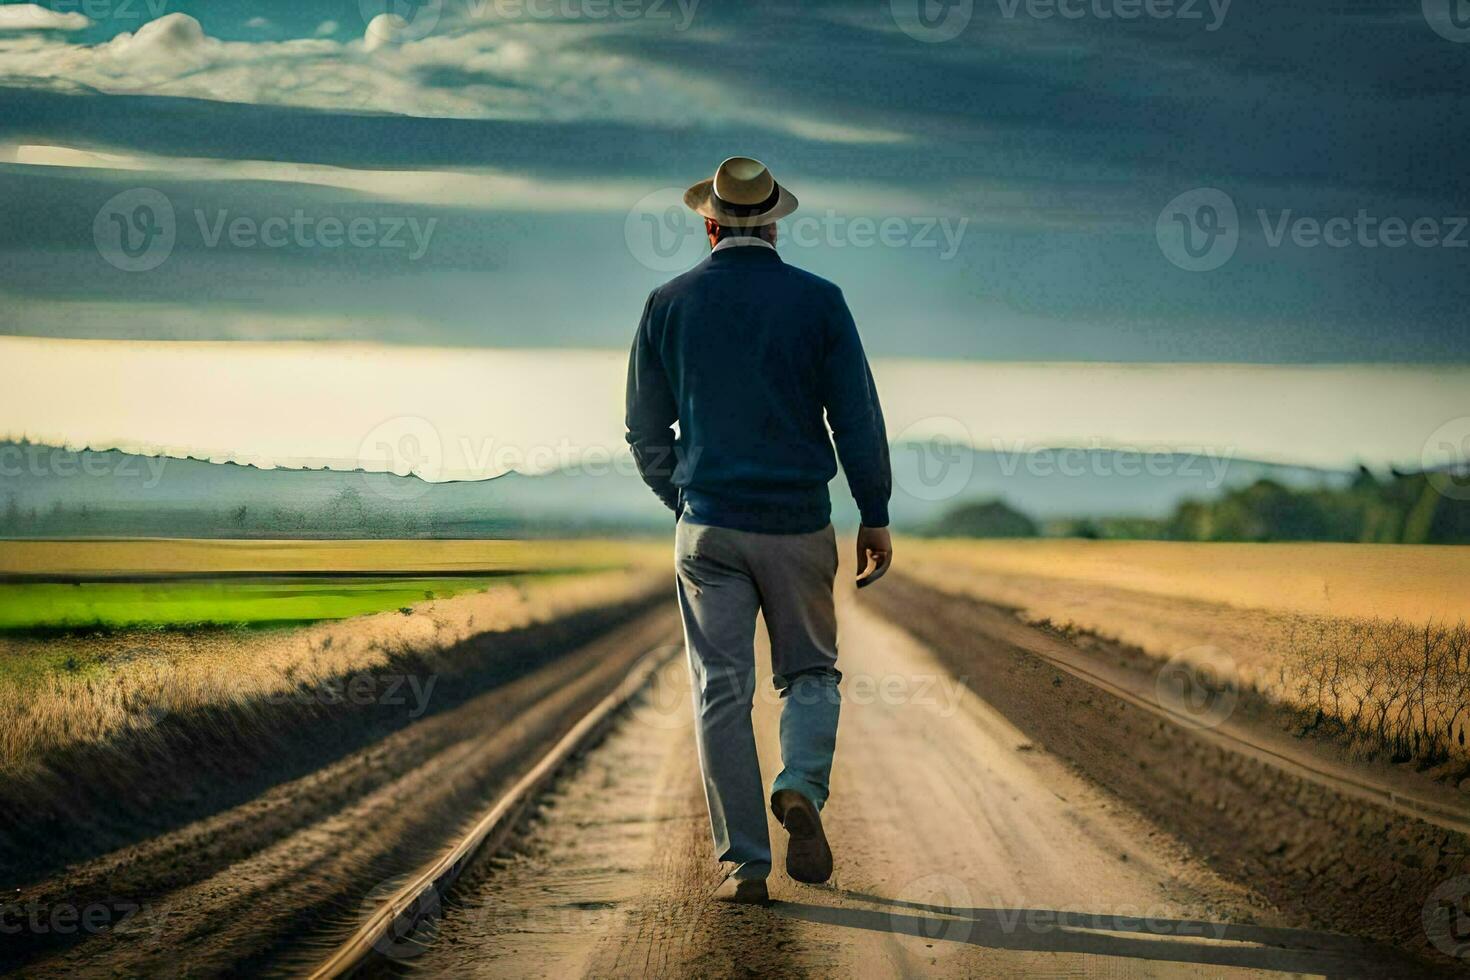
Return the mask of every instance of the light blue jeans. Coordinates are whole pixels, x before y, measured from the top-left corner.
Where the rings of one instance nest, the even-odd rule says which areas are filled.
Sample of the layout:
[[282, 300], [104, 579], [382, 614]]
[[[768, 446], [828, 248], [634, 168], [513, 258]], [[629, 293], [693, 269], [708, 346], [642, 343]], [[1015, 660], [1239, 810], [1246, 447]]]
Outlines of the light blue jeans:
[[782, 698], [780, 741], [783, 767], [771, 790], [796, 789], [822, 808], [827, 799], [840, 705], [833, 585], [838, 561], [832, 527], [808, 534], [762, 534], [681, 522], [676, 533], [677, 589], [686, 638], [693, 689], [697, 743], [717, 860], [736, 863], [736, 878], [764, 877], [769, 874], [771, 857], [763, 789], [751, 717], [755, 688], [754, 640], [757, 612], [763, 614], [771, 643], [773, 678]]

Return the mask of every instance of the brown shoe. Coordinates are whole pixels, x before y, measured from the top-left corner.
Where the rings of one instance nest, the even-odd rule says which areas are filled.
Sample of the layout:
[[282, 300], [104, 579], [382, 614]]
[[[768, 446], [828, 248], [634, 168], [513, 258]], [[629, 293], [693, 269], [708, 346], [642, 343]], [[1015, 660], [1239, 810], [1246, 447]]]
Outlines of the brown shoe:
[[798, 881], [815, 884], [824, 883], [831, 877], [833, 866], [832, 852], [824, 834], [818, 810], [814, 803], [798, 791], [785, 788], [773, 794], [771, 801], [773, 814], [789, 834], [786, 863], [788, 875]]
[[764, 878], [738, 879], [728, 876], [716, 890], [713, 897], [715, 901], [736, 904], [745, 904], [764, 905], [770, 903], [766, 882]]

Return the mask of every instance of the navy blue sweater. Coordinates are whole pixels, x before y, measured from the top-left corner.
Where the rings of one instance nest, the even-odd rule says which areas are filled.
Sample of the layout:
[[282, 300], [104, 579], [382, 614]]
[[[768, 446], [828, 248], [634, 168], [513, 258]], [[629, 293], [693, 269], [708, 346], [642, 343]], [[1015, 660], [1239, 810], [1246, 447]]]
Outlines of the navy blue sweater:
[[824, 528], [831, 518], [828, 484], [838, 472], [833, 442], [865, 525], [887, 526], [891, 479], [886, 432], [875, 385], [852, 317], [837, 286], [783, 262], [774, 250], [754, 245], [723, 249], [650, 294], [631, 352], [627, 390], [627, 438], [643, 479], [666, 504], [689, 522], [767, 533], [804, 533]]

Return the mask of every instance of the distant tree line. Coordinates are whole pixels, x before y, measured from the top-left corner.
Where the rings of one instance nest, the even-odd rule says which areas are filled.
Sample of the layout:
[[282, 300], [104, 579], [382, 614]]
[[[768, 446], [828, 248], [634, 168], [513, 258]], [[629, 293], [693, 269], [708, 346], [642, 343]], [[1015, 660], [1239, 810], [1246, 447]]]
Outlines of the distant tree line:
[[1167, 524], [1167, 537], [1185, 540], [1224, 541], [1327, 541], [1418, 544], [1429, 543], [1470, 543], [1470, 501], [1467, 494], [1443, 492], [1450, 488], [1470, 490], [1470, 485], [1452, 484], [1447, 474], [1396, 474], [1382, 481], [1364, 468], [1347, 488], [1332, 490], [1293, 490], [1266, 479], [1230, 492], [1213, 502], [1188, 501], [1180, 506]]
[[307, 537], [370, 538], [433, 536], [437, 529], [433, 516], [374, 502], [355, 489], [347, 486], [318, 507], [292, 508], [242, 503], [223, 508], [197, 507], [104, 509], [84, 504], [69, 507], [56, 500], [43, 509], [23, 506], [16, 493], [9, 494], [0, 510], [0, 537], [31, 538], [92, 536], [278, 537], [285, 538]]
[[1382, 480], [1363, 468], [1346, 488], [1295, 489], [1265, 478], [1232, 490], [1213, 500], [1185, 500], [1166, 518], [1087, 518], [1053, 521], [1041, 527], [1024, 513], [999, 500], [965, 503], [919, 531], [929, 536], [1002, 537], [1062, 536], [1107, 539], [1149, 539], [1199, 541], [1319, 541], [1420, 544], [1470, 544], [1470, 482], [1453, 480], [1449, 474], [1394, 474]]

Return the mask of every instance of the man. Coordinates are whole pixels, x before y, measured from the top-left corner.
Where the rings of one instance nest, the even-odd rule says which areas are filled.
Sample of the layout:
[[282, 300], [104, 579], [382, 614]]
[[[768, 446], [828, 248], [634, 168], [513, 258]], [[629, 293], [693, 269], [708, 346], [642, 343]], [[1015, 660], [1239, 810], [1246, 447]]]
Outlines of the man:
[[876, 389], [851, 315], [837, 286], [784, 263], [775, 250], [777, 220], [796, 211], [797, 201], [758, 160], [734, 156], [685, 194], [685, 203], [704, 218], [712, 249], [709, 259], [650, 294], [632, 349], [627, 390], [627, 437], [644, 480], [675, 513], [677, 587], [695, 693], [697, 741], [717, 858], [734, 866], [715, 898], [742, 903], [765, 903], [771, 856], [751, 714], [754, 692], [754, 634], [757, 611], [763, 613], [771, 643], [774, 680], [784, 699], [779, 729], [783, 766], [770, 797], [771, 810], [788, 834], [787, 871], [796, 880], [818, 883], [830, 878], [833, 859], [818, 815], [826, 801], [839, 712], [836, 627], [832, 593], [837, 560], [827, 485], [837, 474], [833, 440], [862, 518], [856, 546], [861, 587], [879, 579], [892, 561], [887, 509], [891, 483], [886, 434]]

